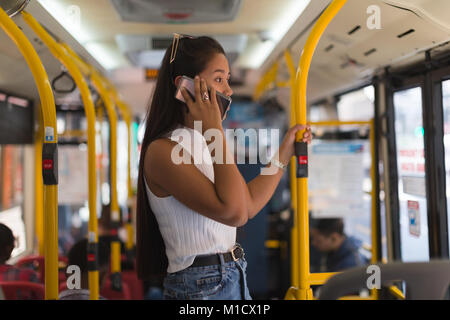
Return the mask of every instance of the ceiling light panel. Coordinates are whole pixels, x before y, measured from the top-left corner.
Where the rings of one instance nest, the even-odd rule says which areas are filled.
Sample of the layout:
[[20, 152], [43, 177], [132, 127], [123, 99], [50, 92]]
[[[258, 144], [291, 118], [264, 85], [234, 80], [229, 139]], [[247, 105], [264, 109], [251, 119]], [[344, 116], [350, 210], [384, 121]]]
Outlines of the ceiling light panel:
[[[128, 57], [132, 64], [139, 67], [154, 68], [159, 68], [166, 50], [172, 44], [172, 35], [160, 36], [162, 35], [116, 35], [116, 42], [121, 52]], [[244, 34], [237, 34], [233, 35], [210, 35], [222, 45], [226, 54], [230, 64], [239, 56], [237, 55], [246, 49], [248, 36]]]
[[162, 23], [197, 23], [218, 22], [231, 21], [235, 19], [241, 6], [242, 0], [192, 0], [188, 1], [184, 0], [111, 0], [114, 6], [123, 20], [129, 22]]

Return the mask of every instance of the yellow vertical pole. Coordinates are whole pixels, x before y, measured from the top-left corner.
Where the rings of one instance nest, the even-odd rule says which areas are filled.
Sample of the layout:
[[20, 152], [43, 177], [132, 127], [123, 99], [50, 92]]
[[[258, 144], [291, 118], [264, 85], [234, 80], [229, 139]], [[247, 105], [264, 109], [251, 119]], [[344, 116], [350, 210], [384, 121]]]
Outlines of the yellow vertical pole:
[[127, 165], [127, 177], [128, 195], [127, 204], [128, 216], [128, 220], [125, 225], [127, 232], [127, 240], [125, 246], [128, 251], [132, 249], [134, 244], [133, 241], [133, 232], [134, 232], [131, 221], [131, 203], [133, 200], [133, 194], [131, 184], [131, 128], [132, 114], [129, 107], [127, 106], [119, 96], [116, 89], [108, 79], [104, 78], [104, 80], [108, 85], [112, 96], [121, 113], [122, 117], [126, 123], [127, 127], [127, 138], [128, 136], [127, 151], [128, 158]]
[[[306, 125], [306, 94], [308, 74], [313, 54], [321, 36], [331, 21], [340, 10], [346, 2], [346, 0], [333, 0], [327, 8], [322, 14], [314, 26], [307, 40], [302, 52], [296, 76], [296, 86], [298, 89], [298, 112], [296, 112], [296, 120], [297, 124]], [[309, 280], [310, 271], [309, 264], [309, 228], [308, 205], [307, 178], [307, 174], [302, 176], [298, 170], [297, 174], [297, 190], [298, 194], [297, 201], [298, 231], [299, 235], [298, 239], [299, 257], [299, 289], [297, 292], [297, 298], [302, 300], [311, 299], [313, 298]], [[297, 144], [302, 148], [306, 150], [306, 146], [302, 146], [302, 138], [304, 130], [297, 132], [296, 137]], [[307, 165], [307, 154], [305, 159], [302, 154], [302, 165]], [[299, 166], [299, 170], [304, 169]], [[300, 155], [298, 154], [300, 161]]]
[[[84, 74], [88, 75], [103, 101], [108, 115], [110, 126], [110, 173], [111, 215], [111, 219], [113, 223], [119, 221], [120, 217], [117, 195], [117, 116], [112, 98], [105, 85], [103, 78], [98, 72], [79, 57], [67, 44], [63, 44], [64, 48], [70, 53]], [[120, 249], [120, 243], [117, 241], [111, 241], [111, 273], [113, 277], [114, 286], [121, 286], [115, 281], [120, 282], [120, 273], [121, 269], [120, 260], [121, 256]]]
[[[371, 250], [372, 252], [371, 263], [374, 264], [378, 263], [381, 259], [378, 254], [379, 250], [378, 249], [378, 224], [376, 207], [377, 197], [376, 189], [375, 185], [376, 177], [375, 166], [377, 165], [375, 157], [375, 147], [376, 149], [375, 140], [375, 130], [374, 132], [375, 124], [375, 119], [370, 120], [370, 135], [371, 159], [371, 179], [372, 183], [371, 200]], [[378, 299], [379, 295], [377, 294], [379, 293], [377, 289], [372, 289], [371, 294], [374, 299]]]
[[99, 279], [97, 249], [98, 244], [97, 225], [96, 202], [96, 185], [95, 156], [95, 108], [88, 85], [79, 69], [73, 59], [62, 46], [53, 39], [48, 33], [30, 14], [23, 12], [23, 17], [25, 21], [41, 39], [46, 45], [54, 56], [65, 66], [73, 78], [80, 91], [81, 97], [84, 105], [87, 122], [88, 150], [88, 186], [89, 194], [88, 198], [89, 208], [88, 239], [89, 244], [87, 260], [88, 260], [90, 300], [98, 300], [99, 294]]
[[98, 107], [97, 113], [97, 117], [99, 125], [100, 124], [98, 133], [100, 138], [99, 143], [99, 150], [100, 154], [99, 161], [98, 167], [99, 165], [99, 174], [100, 188], [101, 188], [105, 179], [104, 176], [103, 169], [104, 171], [103, 164], [103, 142], [102, 138], [104, 114], [103, 103], [102, 104], [100, 99], [97, 104], [97, 109]]
[[128, 179], [127, 177], [128, 191], [128, 201], [127, 205], [128, 215], [128, 219], [126, 224], [127, 236], [127, 240], [125, 245], [127, 250], [130, 251], [134, 248], [134, 233], [132, 221], [133, 214], [132, 216], [133, 206], [132, 204], [133, 200], [133, 192], [131, 180], [131, 154], [132, 136], [132, 132], [131, 128], [132, 120], [131, 112], [130, 111], [129, 120], [127, 125], [128, 133], [128, 156], [127, 173]]
[[[91, 78], [95, 87], [97, 88], [104, 102], [110, 123], [110, 183], [111, 205], [111, 219], [115, 224], [120, 220], [120, 216], [117, 195], [117, 115], [115, 110], [113, 101], [110, 94], [107, 90], [101, 76], [93, 69], [91, 69]], [[114, 274], [120, 273], [121, 269], [120, 262], [121, 257], [120, 248], [120, 243], [117, 241], [112, 241], [111, 246], [111, 273]], [[115, 226], [113, 230], [117, 230]]]
[[125, 120], [127, 127], [127, 152], [128, 156], [127, 167], [127, 176], [128, 196], [127, 203], [128, 219], [125, 225], [127, 232], [127, 240], [125, 244], [126, 249], [129, 251], [133, 248], [133, 234], [134, 230], [133, 230], [131, 217], [132, 215], [131, 211], [133, 198], [133, 193], [131, 183], [131, 142], [132, 144], [131, 135], [131, 125], [132, 117], [131, 112], [128, 106], [118, 97], [117, 92], [113, 91], [116, 102], [122, 112], [122, 116]]
[[116, 276], [116, 275], [121, 273], [121, 249], [117, 234], [119, 226], [120, 218], [119, 208], [117, 194], [117, 114], [114, 105], [114, 98], [110, 91], [107, 88], [107, 84], [102, 76], [99, 74], [91, 67], [91, 77], [96, 87], [102, 88], [98, 90], [104, 92], [102, 96], [106, 98], [105, 105], [110, 123], [110, 175], [111, 179], [110, 183], [111, 205], [111, 220], [113, 224], [113, 232], [116, 239], [111, 242], [111, 272], [114, 276], [116, 280], [121, 278]]
[[35, 165], [35, 230], [36, 236], [38, 243], [38, 252], [40, 256], [44, 256], [44, 216], [43, 189], [42, 164], [42, 146], [44, 138], [44, 132], [42, 114], [42, 106], [38, 105], [38, 128], [35, 139], [35, 159], [34, 157]]
[[[13, 41], [16, 45], [24, 57], [32, 73], [39, 92], [42, 108], [45, 136], [43, 150], [53, 150], [49, 154], [53, 156], [53, 161], [47, 161], [46, 166], [41, 167], [43, 173], [57, 173], [57, 160], [55, 161], [57, 140], [56, 114], [54, 98], [50, 83], [44, 67], [39, 57], [34, 48], [27, 38], [1, 7], [0, 9], [0, 26]], [[57, 174], [51, 182], [47, 181], [44, 186], [44, 234], [45, 276], [45, 299], [58, 299], [58, 253], [57, 192]]]
[[[291, 199], [291, 205], [293, 213], [293, 226], [291, 232], [291, 285], [297, 289], [299, 285], [298, 274], [299, 259], [298, 250], [298, 232], [297, 209], [297, 195], [296, 172], [296, 162], [294, 156], [290, 161], [290, 177]], [[295, 125], [296, 115], [296, 106], [295, 104], [297, 100], [295, 95], [296, 91], [295, 86], [295, 69], [291, 54], [287, 49], [284, 53], [286, 64], [288, 68], [290, 77], [289, 81], [290, 85], [290, 125], [291, 127]]]

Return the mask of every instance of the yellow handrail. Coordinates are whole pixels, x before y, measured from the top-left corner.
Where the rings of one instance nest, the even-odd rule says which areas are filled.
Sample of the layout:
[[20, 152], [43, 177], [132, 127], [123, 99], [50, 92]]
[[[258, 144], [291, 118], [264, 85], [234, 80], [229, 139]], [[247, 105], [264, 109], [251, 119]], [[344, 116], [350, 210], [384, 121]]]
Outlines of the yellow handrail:
[[[371, 201], [372, 205], [371, 210], [371, 222], [372, 236], [371, 234], [372, 244], [370, 249], [372, 257], [370, 262], [374, 264], [380, 261], [380, 257], [378, 255], [378, 245], [377, 241], [378, 237], [378, 222], [377, 224], [375, 205], [376, 207], [376, 196], [374, 182], [375, 184], [375, 146], [374, 123], [374, 119], [367, 121], [341, 121], [337, 120], [313, 122], [307, 123], [313, 126], [339, 126], [346, 125], [369, 126], [370, 130], [370, 142], [372, 162], [371, 165], [371, 180], [373, 185], [371, 193]], [[329, 278], [338, 273], [309, 273], [308, 280], [310, 285], [320, 285], [326, 282]], [[359, 299], [368, 300], [378, 300], [378, 291], [374, 288], [371, 292], [371, 296], [367, 298], [357, 298], [356, 296], [342, 297], [343, 300]]]
[[269, 85], [274, 83], [276, 79], [278, 67], [278, 63], [274, 63], [272, 67], [263, 75], [261, 80], [260, 81], [257, 85], [255, 91], [253, 95], [253, 100], [258, 100], [261, 96], [265, 89], [266, 90], [269, 86]]
[[87, 136], [88, 132], [85, 130], [65, 130], [65, 131], [57, 135], [60, 137], [66, 137], [71, 138], [75, 137], [80, 138], [84, 138]]
[[[295, 89], [298, 89], [297, 101], [296, 124], [306, 125], [306, 93], [308, 74], [313, 54], [321, 36], [331, 21], [345, 4], [347, 0], [334, 0], [322, 14], [314, 26], [307, 40], [302, 53], [297, 71]], [[313, 299], [312, 291], [310, 287], [309, 276], [309, 229], [307, 181], [307, 177], [297, 177], [297, 215], [298, 217], [297, 222], [299, 235], [298, 239], [299, 257], [300, 261], [299, 268], [299, 287], [297, 293], [297, 298], [302, 300]], [[296, 132], [296, 142], [301, 142], [304, 130]]]
[[[375, 125], [375, 119], [370, 120], [370, 136], [371, 160], [371, 170], [370, 168], [372, 185], [371, 192], [371, 224], [372, 228], [371, 239], [372, 244], [371, 247], [371, 252], [372, 256], [371, 259], [371, 263], [374, 264], [379, 263], [381, 259], [380, 255], [379, 257], [378, 243], [377, 239], [379, 239], [376, 207], [377, 199], [375, 183], [376, 179], [376, 171], [375, 169], [378, 164], [376, 163], [375, 154], [376, 147], [375, 140], [375, 131], [374, 133]], [[377, 300], [379, 296], [379, 291], [375, 288], [371, 290], [371, 295]]]
[[[35, 138], [35, 151], [34, 155], [35, 167], [35, 228], [36, 237], [38, 242], [38, 252], [40, 256], [44, 256], [44, 214], [43, 191], [42, 162], [42, 147], [44, 139], [44, 132], [42, 114], [40, 111], [37, 116], [38, 120], [38, 127]], [[42, 110], [42, 106], [38, 106], [38, 110]]]
[[329, 278], [338, 273], [310, 273], [308, 277], [308, 283], [311, 285], [320, 285], [325, 283]]
[[90, 300], [98, 300], [99, 296], [99, 276], [98, 267], [96, 261], [98, 261], [97, 252], [96, 248], [98, 244], [96, 198], [96, 190], [95, 149], [95, 109], [91, 94], [88, 85], [79, 69], [73, 59], [60, 43], [56, 42], [48, 33], [30, 14], [23, 12], [23, 17], [26, 22], [47, 46], [51, 52], [67, 69], [73, 78], [80, 91], [81, 97], [84, 105], [87, 122], [88, 154], [88, 193], [89, 215], [88, 234], [89, 248], [88, 252], [89, 260], [89, 278]]
[[[57, 144], [57, 139], [56, 114], [54, 98], [50, 83], [44, 67], [37, 53], [32, 45], [24, 34], [2, 8], [0, 8], [0, 26], [13, 41], [16, 45], [24, 57], [32, 73], [38, 89], [42, 108], [45, 136], [44, 146], [47, 145]], [[58, 194], [57, 181], [53, 184], [47, 183], [44, 186], [44, 247], [45, 263], [45, 299], [58, 299], [58, 231], [57, 198]], [[52, 167], [57, 173], [57, 163], [51, 162]], [[43, 171], [45, 167], [41, 167]]]
[[[297, 206], [297, 186], [294, 182], [296, 179], [296, 162], [294, 156], [290, 161], [290, 170], [291, 206], [293, 214], [293, 226], [291, 230], [291, 282], [293, 287], [298, 288], [299, 284], [298, 275], [299, 262], [298, 247], [298, 239]], [[290, 101], [290, 127], [294, 126], [296, 117], [295, 114], [297, 108], [296, 105], [296, 101], [294, 86], [295, 88], [295, 70], [292, 58], [290, 53], [287, 49], [284, 54], [284, 55], [289, 72], [289, 81], [291, 90]]]
[[400, 289], [395, 286], [390, 286], [389, 289], [390, 293], [394, 295], [397, 299], [404, 300], [405, 300], [405, 297], [403, 293]]
[[127, 127], [127, 135], [128, 139], [127, 148], [128, 159], [127, 164], [127, 180], [128, 192], [127, 207], [129, 218], [125, 225], [127, 233], [127, 240], [124, 247], [128, 250], [132, 249], [134, 244], [133, 237], [133, 233], [134, 231], [132, 226], [130, 216], [131, 218], [131, 204], [133, 200], [133, 193], [131, 183], [131, 128], [132, 114], [129, 107], [120, 98], [116, 90], [112, 84], [105, 78], [104, 80], [108, 83], [112, 96], [121, 113], [122, 117], [126, 123]]
[[323, 121], [311, 122], [307, 122], [312, 126], [333, 126], [352, 125], [371, 125], [371, 121], [345, 121], [334, 120], [330, 121]]
[[[119, 221], [120, 217], [117, 195], [117, 116], [113, 101], [110, 93], [107, 89], [104, 79], [97, 71], [97, 70], [88, 64], [79, 57], [67, 44], [63, 43], [64, 48], [69, 52], [76, 62], [78, 66], [87, 77], [88, 75], [103, 101], [107, 112], [110, 125], [110, 173], [111, 215], [111, 219], [113, 223]], [[121, 252], [120, 243], [117, 241], [111, 241], [111, 273], [114, 274], [120, 273], [121, 269], [120, 260]]]

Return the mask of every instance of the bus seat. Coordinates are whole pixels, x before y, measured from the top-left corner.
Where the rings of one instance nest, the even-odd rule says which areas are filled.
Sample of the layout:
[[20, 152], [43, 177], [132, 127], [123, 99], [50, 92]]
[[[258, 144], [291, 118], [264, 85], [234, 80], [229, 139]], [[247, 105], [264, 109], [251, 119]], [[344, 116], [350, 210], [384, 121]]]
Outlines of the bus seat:
[[[443, 300], [450, 285], [450, 260], [436, 260], [428, 262], [402, 263], [378, 264], [380, 286], [390, 285], [395, 281], [405, 281], [406, 285], [406, 289], [405, 300]], [[377, 273], [372, 270], [368, 270], [368, 266], [363, 266], [349, 269], [333, 276], [320, 288], [319, 296], [319, 300], [335, 300], [351, 293], [356, 292], [363, 288], [367, 289]]]
[[45, 292], [44, 285], [42, 284], [30, 282], [19, 281], [9, 282], [0, 282], [0, 286], [2, 290], [5, 300], [45, 300]]
[[61, 293], [63, 291], [67, 290], [67, 283], [65, 282], [60, 282], [59, 285], [59, 293]]
[[132, 300], [143, 300], [143, 294], [144, 296], [143, 288], [143, 284], [141, 280], [139, 280], [135, 271], [123, 271], [122, 274], [122, 281], [128, 285], [130, 289], [131, 297]]
[[[30, 255], [25, 257], [24, 257], [17, 261], [15, 265], [18, 267], [22, 267], [25, 268], [29, 267], [38, 272], [42, 284], [45, 282], [45, 263], [44, 256], [34, 255]], [[59, 265], [59, 274], [58, 276], [59, 282], [63, 282], [66, 278], [65, 271], [68, 261], [67, 257], [61, 256], [58, 257]]]
[[111, 281], [108, 277], [108, 279], [106, 279], [105, 283], [101, 291], [100, 290], [100, 295], [109, 300], [131, 300], [131, 294], [130, 289], [127, 283], [126, 282], [122, 282], [122, 291], [120, 292], [113, 290]]

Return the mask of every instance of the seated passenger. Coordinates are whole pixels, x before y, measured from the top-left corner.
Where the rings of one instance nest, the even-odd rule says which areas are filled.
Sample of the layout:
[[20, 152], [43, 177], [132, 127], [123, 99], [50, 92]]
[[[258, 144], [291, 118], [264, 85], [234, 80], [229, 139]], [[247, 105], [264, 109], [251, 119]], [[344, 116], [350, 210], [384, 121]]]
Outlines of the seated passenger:
[[[87, 251], [88, 239], [82, 239], [73, 246], [69, 252], [68, 257], [68, 266], [72, 265], [76, 265], [80, 267], [81, 274], [80, 289], [67, 289], [61, 292], [59, 296], [59, 300], [90, 300], [88, 270]], [[100, 290], [105, 282], [109, 268], [109, 262], [110, 254], [107, 242], [99, 235], [98, 242], [98, 255], [99, 277], [99, 286]], [[106, 299], [103, 297], [99, 296], [100, 301]]]
[[119, 234], [122, 227], [122, 222], [120, 219], [118, 227], [117, 234], [113, 234], [113, 223], [111, 215], [111, 205], [102, 205], [101, 216], [98, 220], [98, 235], [103, 237], [102, 238], [108, 242], [108, 246], [114, 240], [119, 240], [121, 247], [122, 254], [125, 250], [125, 245], [122, 239], [120, 238]]
[[38, 283], [40, 282], [38, 273], [33, 270], [29, 268], [21, 268], [10, 265], [5, 263], [10, 259], [13, 250], [15, 246], [15, 239], [13, 235], [12, 230], [4, 224], [0, 223], [0, 281], [19, 281], [34, 282]]
[[[107, 242], [109, 250], [111, 242], [119, 240], [121, 251], [121, 256], [123, 253], [126, 257], [126, 259], [121, 261], [121, 271], [134, 270], [133, 253], [131, 252], [127, 252], [124, 241], [120, 237], [119, 235], [122, 229], [120, 227], [117, 231], [117, 235], [112, 234], [113, 228], [113, 224], [111, 214], [111, 205], [103, 205], [101, 211], [101, 216], [98, 220], [98, 235], [103, 237], [102, 238]], [[119, 220], [119, 226], [122, 226], [122, 222]], [[120, 216], [122, 215], [120, 210]]]
[[322, 255], [318, 272], [335, 272], [352, 267], [364, 265], [368, 263], [368, 260], [359, 251], [362, 242], [353, 237], [346, 236], [344, 232], [344, 224], [342, 219], [338, 218], [333, 218], [331, 219], [318, 219], [310, 231], [311, 237], [311, 245], [315, 247]]

